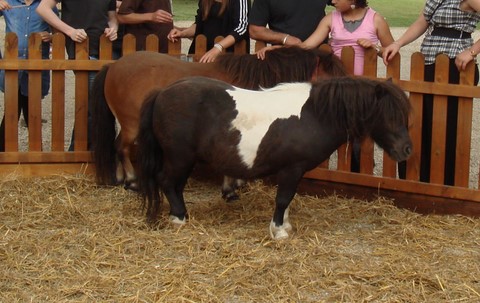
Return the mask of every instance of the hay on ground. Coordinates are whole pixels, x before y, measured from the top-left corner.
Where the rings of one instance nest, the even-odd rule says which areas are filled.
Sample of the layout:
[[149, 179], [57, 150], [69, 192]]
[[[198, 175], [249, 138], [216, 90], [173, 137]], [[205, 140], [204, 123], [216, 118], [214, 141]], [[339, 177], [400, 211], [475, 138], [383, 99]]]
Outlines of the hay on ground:
[[[461, 216], [425, 216], [394, 207], [391, 201], [380, 198], [372, 202], [336, 197], [320, 198], [296, 195], [289, 216], [295, 231], [288, 240], [277, 242], [270, 240], [268, 226], [273, 213], [275, 189], [260, 182], [250, 183], [242, 193], [240, 201], [228, 205], [221, 198], [219, 185], [191, 180], [187, 187], [186, 198], [190, 219], [183, 228], [168, 223], [155, 230], [147, 226], [138, 194], [116, 187], [97, 187], [92, 179], [84, 176], [55, 176], [57, 177], [24, 179], [7, 178], [0, 182], [0, 302], [480, 302], [480, 220]], [[169, 207], [164, 205], [163, 220]]]

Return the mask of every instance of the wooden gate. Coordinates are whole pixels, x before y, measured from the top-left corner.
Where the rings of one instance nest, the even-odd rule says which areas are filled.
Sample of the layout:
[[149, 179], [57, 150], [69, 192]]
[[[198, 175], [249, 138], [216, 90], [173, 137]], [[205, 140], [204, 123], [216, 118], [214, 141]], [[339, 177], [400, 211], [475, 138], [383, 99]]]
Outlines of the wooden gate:
[[[350, 154], [343, 145], [331, 159], [305, 175], [299, 190], [317, 194], [328, 194], [333, 193], [367, 199], [379, 195], [392, 197], [397, 205], [410, 208], [420, 212], [457, 213], [475, 216], [480, 216], [479, 164], [480, 150], [472, 146], [472, 142], [480, 141], [479, 129], [473, 131], [474, 98], [480, 98], [480, 88], [472, 85], [474, 66], [472, 62], [461, 76], [461, 83], [457, 85], [448, 84], [448, 58], [442, 55], [437, 58], [435, 82], [423, 82], [423, 55], [417, 52], [412, 55], [409, 79], [401, 79], [401, 58], [398, 54], [385, 71], [385, 76], [379, 76], [378, 59], [374, 50], [365, 52], [365, 77], [390, 78], [408, 93], [414, 110], [410, 122], [410, 131], [414, 146], [414, 154], [407, 162], [406, 179], [397, 178], [397, 164], [382, 153], [377, 150], [371, 140], [367, 139], [362, 143], [360, 173], [350, 173]], [[5, 93], [6, 151], [0, 153], [0, 176], [15, 173], [21, 176], [40, 176], [63, 173], [94, 173], [91, 154], [87, 149], [88, 72], [99, 70], [104, 64], [112, 62], [111, 44], [104, 36], [101, 41], [100, 60], [88, 60], [88, 42], [76, 44], [76, 60], [65, 59], [65, 37], [60, 34], [54, 34], [51, 60], [42, 60], [40, 50], [41, 38], [37, 35], [31, 35], [29, 42], [29, 60], [17, 59], [17, 36], [11, 33], [6, 36], [4, 57], [0, 62], [0, 68], [6, 71]], [[442, 186], [445, 151], [444, 133], [446, 128], [447, 96], [459, 96], [459, 120], [457, 134], [457, 154], [455, 166], [455, 186]], [[433, 94], [435, 106], [433, 127], [435, 135], [432, 144], [431, 183], [419, 182], [422, 100], [423, 94]], [[18, 70], [29, 70], [29, 110], [28, 147], [19, 143], [17, 114]], [[41, 106], [41, 70], [50, 70], [52, 74], [51, 97], [51, 144], [46, 147], [42, 137]], [[75, 151], [66, 151], [66, 127], [65, 102], [75, 102]], [[345, 48], [342, 53], [342, 60], [349, 71], [353, 72], [353, 48]], [[124, 55], [135, 51], [135, 38], [128, 34], [124, 39], [123, 50]], [[197, 38], [196, 49], [193, 59], [197, 60], [206, 50], [206, 39], [202, 36]], [[169, 45], [169, 55], [182, 57], [180, 43]], [[148, 36], [146, 49], [155, 51], [158, 44], [156, 36]], [[74, 83], [68, 83], [66, 75], [69, 71], [74, 73]], [[73, 89], [74, 95], [71, 100], [66, 98], [66, 92]], [[242, 52], [245, 48], [237, 44], [235, 52]]]

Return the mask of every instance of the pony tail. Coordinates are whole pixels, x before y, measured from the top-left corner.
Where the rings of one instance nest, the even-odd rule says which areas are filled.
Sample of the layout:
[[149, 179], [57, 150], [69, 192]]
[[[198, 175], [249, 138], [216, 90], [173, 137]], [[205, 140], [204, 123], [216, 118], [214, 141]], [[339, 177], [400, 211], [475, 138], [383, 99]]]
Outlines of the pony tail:
[[158, 215], [161, 209], [162, 200], [162, 196], [159, 190], [160, 180], [158, 179], [163, 167], [162, 158], [162, 150], [153, 132], [153, 114], [155, 102], [162, 90], [154, 90], [148, 94], [142, 107], [140, 120], [139, 131], [137, 138], [138, 147], [137, 154], [137, 164], [139, 191], [143, 199], [143, 206], [146, 210], [148, 223], [155, 223]]
[[108, 105], [104, 93], [104, 85], [107, 74], [108, 73], [109, 65], [105, 65], [97, 74], [93, 82], [91, 93], [93, 108], [91, 109], [92, 115], [92, 123], [94, 131], [92, 141], [93, 146], [96, 171], [96, 176], [98, 184], [105, 184], [110, 185], [115, 183], [116, 157], [115, 143], [116, 133], [116, 129], [115, 118]]

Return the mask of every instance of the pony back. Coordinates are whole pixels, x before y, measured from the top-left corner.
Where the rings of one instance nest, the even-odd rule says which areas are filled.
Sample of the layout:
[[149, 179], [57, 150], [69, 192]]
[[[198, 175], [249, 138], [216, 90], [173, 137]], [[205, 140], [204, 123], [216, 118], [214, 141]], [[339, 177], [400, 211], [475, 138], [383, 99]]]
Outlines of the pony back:
[[329, 75], [325, 77], [338, 76], [342, 76], [347, 74], [342, 62], [334, 55], [330, 52], [318, 49], [307, 50], [293, 46], [280, 48], [267, 52], [264, 60], [259, 59], [254, 55], [249, 54], [243, 55], [237, 55], [229, 53], [219, 56], [215, 62], [218, 66], [218, 68], [223, 70], [229, 75], [232, 80], [232, 84], [239, 87], [256, 90], [260, 88], [269, 88], [283, 82], [309, 82], [316, 73], [317, 68], [322, 69], [323, 73]]

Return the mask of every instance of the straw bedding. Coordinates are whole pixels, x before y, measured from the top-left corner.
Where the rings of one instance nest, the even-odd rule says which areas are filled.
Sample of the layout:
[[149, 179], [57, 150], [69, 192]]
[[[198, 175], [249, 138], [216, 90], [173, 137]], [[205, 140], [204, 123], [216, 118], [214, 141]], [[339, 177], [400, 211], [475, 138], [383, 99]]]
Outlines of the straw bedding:
[[[380, 198], [370, 202], [337, 197], [319, 198], [297, 195], [291, 208], [290, 216], [294, 231], [289, 240], [275, 242], [270, 239], [267, 228], [272, 215], [275, 189], [255, 181], [243, 190], [240, 201], [228, 204], [221, 199], [218, 185], [210, 182], [191, 180], [185, 193], [190, 216], [189, 222], [183, 228], [164, 222], [153, 228], [146, 225], [140, 199], [135, 193], [112, 187], [97, 187], [90, 177], [78, 175], [14, 180], [14, 176], [4, 177], [0, 184], [0, 302], [480, 302], [480, 220], [459, 216], [425, 216], [394, 207], [391, 201]], [[165, 203], [163, 220], [168, 208]]]

